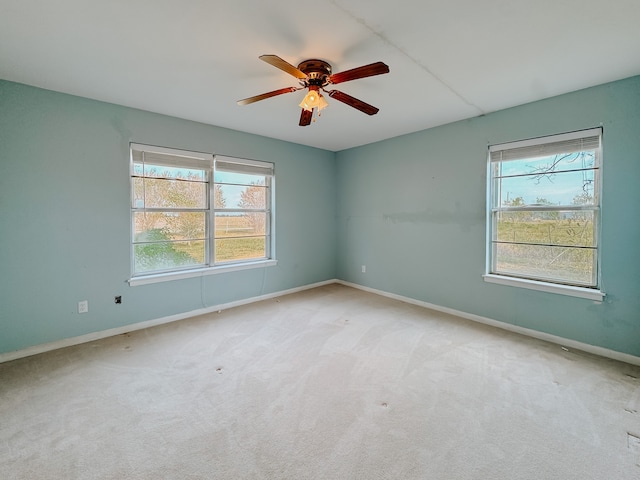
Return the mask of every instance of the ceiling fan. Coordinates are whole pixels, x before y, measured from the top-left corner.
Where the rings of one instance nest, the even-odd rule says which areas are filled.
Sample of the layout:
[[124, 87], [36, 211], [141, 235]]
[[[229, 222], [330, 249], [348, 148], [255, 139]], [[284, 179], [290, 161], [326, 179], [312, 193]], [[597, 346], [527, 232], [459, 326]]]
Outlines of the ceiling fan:
[[296, 67], [276, 55], [263, 55], [258, 57], [265, 62], [297, 78], [301, 86], [284, 88], [237, 101], [238, 105], [245, 105], [279, 95], [304, 89], [308, 89], [308, 93], [299, 105], [302, 109], [299, 126], [308, 126], [311, 122], [314, 109], [318, 112], [327, 106], [328, 104], [320, 92], [321, 90], [333, 98], [369, 115], [375, 115], [379, 109], [356, 98], [337, 90], [324, 90], [327, 86], [357, 79], [388, 73], [390, 68], [382, 62], [378, 62], [333, 74], [331, 64], [317, 59], [311, 59], [303, 61]]

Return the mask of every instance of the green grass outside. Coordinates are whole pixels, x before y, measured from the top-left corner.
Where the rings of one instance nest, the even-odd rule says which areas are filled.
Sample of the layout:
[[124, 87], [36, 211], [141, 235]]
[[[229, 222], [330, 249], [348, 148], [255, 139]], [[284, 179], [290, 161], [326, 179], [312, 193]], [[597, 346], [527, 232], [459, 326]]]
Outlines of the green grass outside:
[[219, 239], [215, 241], [215, 262], [221, 262], [235, 260], [244, 260], [254, 258], [263, 258], [266, 256], [265, 251], [265, 237], [245, 237], [243, 238], [231, 238]]
[[595, 231], [592, 221], [579, 220], [573, 219], [557, 219], [555, 220], [546, 220], [524, 221], [503, 220], [498, 222], [497, 235], [497, 240], [509, 242], [562, 245], [581, 246], [595, 246]]
[[538, 220], [534, 221], [515, 221], [511, 220], [498, 222], [497, 240], [501, 242], [515, 242], [535, 245], [501, 244], [497, 245], [496, 270], [500, 273], [528, 276], [535, 276], [542, 279], [554, 279], [566, 282], [590, 285], [593, 281], [596, 250], [592, 248], [577, 248], [581, 247], [596, 247], [595, 230], [591, 221], [572, 219]]

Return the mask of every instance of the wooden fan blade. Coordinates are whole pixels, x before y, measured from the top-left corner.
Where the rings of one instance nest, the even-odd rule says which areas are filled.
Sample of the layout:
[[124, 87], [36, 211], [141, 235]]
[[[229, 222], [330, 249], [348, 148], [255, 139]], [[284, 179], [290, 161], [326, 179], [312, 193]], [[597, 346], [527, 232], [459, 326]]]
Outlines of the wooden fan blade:
[[258, 58], [265, 62], [280, 69], [289, 74], [299, 79], [306, 79], [307, 75], [296, 67], [287, 62], [281, 58], [275, 55], [263, 55]]
[[336, 84], [361, 78], [389, 73], [389, 67], [382, 62], [377, 62], [371, 64], [359, 67], [342, 72], [337, 73], [329, 76], [329, 83]]
[[295, 92], [301, 88], [291, 87], [284, 88], [259, 95], [258, 95], [241, 100], [237, 101], [237, 105], [246, 105], [275, 96], [287, 93]]
[[373, 115], [377, 113], [379, 109], [356, 98], [342, 92], [336, 90], [328, 91], [330, 97], [331, 97], [361, 111], [366, 114]]
[[311, 123], [313, 112], [314, 111], [310, 111], [303, 109], [302, 110], [299, 123], [300, 126], [307, 126]]

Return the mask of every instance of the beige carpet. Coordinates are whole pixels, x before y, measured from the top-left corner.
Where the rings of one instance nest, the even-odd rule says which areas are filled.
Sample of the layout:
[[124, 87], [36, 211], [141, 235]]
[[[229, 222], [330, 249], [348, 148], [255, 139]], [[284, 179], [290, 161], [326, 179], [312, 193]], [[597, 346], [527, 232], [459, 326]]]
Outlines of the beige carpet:
[[640, 479], [640, 368], [562, 348], [339, 285], [329, 286], [167, 325], [10, 362], [0, 365], [0, 479], [403, 479]]

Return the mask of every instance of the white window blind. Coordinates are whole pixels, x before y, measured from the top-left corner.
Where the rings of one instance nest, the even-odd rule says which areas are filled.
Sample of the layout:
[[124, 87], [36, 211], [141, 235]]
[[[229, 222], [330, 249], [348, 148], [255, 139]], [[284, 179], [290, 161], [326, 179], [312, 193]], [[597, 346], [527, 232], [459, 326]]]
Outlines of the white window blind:
[[143, 163], [164, 166], [187, 168], [211, 168], [213, 160], [213, 155], [204, 153], [192, 152], [188, 152], [160, 147], [153, 147], [136, 144], [131, 144], [132, 159], [134, 163]]
[[262, 176], [274, 176], [274, 166], [272, 163], [246, 159], [241, 159], [216, 155], [215, 158], [215, 170], [220, 172], [248, 174]]
[[491, 162], [505, 161], [544, 157], [567, 153], [593, 150], [599, 148], [602, 132], [602, 128], [590, 129], [592, 130], [573, 132], [552, 137], [545, 137], [497, 145], [493, 145], [489, 147]]

